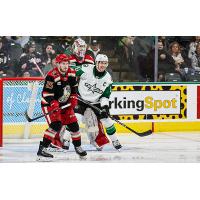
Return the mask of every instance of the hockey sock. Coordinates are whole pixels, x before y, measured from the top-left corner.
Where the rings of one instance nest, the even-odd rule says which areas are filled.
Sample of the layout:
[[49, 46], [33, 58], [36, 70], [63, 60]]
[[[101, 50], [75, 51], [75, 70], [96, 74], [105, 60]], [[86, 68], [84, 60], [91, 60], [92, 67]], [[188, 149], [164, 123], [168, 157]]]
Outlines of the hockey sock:
[[46, 148], [50, 145], [51, 141], [52, 140], [46, 139], [48, 138], [43, 137], [42, 145]]
[[112, 141], [116, 141], [117, 139], [117, 137], [115, 133], [113, 135], [109, 135], [109, 137], [111, 140]]
[[71, 136], [73, 145], [77, 147], [81, 145], [81, 135], [79, 131], [75, 132], [71, 132]]
[[81, 146], [81, 139], [77, 140], [73, 140], [72, 142], [75, 147], [77, 147]]
[[115, 134], [116, 130], [115, 126], [113, 125], [110, 127], [106, 128], [106, 131], [109, 136], [110, 136], [114, 134]]

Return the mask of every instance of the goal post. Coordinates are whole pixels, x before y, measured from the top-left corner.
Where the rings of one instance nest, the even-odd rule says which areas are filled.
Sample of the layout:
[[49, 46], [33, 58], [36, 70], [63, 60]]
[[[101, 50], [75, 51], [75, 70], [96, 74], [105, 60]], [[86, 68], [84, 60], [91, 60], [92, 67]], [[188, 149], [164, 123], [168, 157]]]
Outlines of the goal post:
[[44, 82], [44, 78], [38, 78], [32, 77], [30, 78], [4, 78], [0, 79], [0, 88], [2, 92], [0, 96], [0, 107], [1, 105], [0, 114], [0, 146], [4, 145], [3, 144], [3, 138], [17, 138], [26, 139], [33, 138], [42, 137], [43, 131], [47, 128], [47, 124], [44, 117], [31, 123], [27, 122], [25, 117], [25, 113], [26, 109], [31, 118], [42, 114], [41, 105], [40, 106], [41, 98], [41, 93], [43, 86]]
[[2, 99], [3, 93], [3, 82], [1, 78], [0, 80], [0, 92], [1, 90], [0, 99], [0, 147], [2, 147], [3, 143], [3, 97]]

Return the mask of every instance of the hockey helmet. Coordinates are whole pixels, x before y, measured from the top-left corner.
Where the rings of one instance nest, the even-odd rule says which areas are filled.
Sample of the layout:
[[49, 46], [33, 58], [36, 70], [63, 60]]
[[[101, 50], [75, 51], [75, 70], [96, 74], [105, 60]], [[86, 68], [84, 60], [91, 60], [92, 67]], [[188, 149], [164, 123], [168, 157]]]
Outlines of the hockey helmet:
[[100, 61], [104, 62], [108, 62], [108, 57], [104, 54], [98, 54], [95, 60], [95, 62], [99, 62]]
[[68, 56], [65, 54], [60, 54], [56, 56], [56, 62], [58, 63], [65, 62], [69, 61], [69, 56]]
[[73, 54], [74, 54], [79, 57], [83, 58], [85, 56], [87, 45], [85, 41], [83, 39], [79, 38], [75, 40], [72, 46]]
[[[108, 57], [104, 54], [98, 54], [95, 60], [97, 70], [100, 72], [104, 71], [108, 66]], [[103, 62], [105, 63], [101, 63], [101, 64], [100, 66], [99, 62]]]

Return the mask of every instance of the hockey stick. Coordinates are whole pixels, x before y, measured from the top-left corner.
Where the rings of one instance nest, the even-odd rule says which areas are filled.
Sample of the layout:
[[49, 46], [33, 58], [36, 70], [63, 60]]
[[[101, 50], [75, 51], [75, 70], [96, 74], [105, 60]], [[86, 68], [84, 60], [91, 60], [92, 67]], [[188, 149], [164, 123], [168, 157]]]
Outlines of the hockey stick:
[[46, 116], [51, 114], [59, 109], [63, 109], [68, 107], [72, 104], [69, 103], [69, 104], [63, 106], [59, 108], [57, 108], [49, 112], [34, 118], [30, 118], [28, 115], [28, 111], [26, 110], [25, 112], [25, 116], [28, 122], [31, 122]]
[[42, 77], [46, 77], [45, 76], [41, 69], [38, 65], [36, 61], [35, 60], [34, 58], [33, 60], [32, 60], [35, 65], [42, 76]]
[[[152, 130], [150, 130], [142, 132], [138, 132], [129, 127], [123, 123], [116, 119], [110, 115], [108, 115], [111, 119], [115, 121], [122, 126], [126, 128], [137, 135], [141, 137], [147, 136], [152, 134]], [[77, 99], [87, 105], [96, 110], [101, 114], [102, 112], [102, 110], [101, 110], [97, 107], [93, 105], [89, 102], [85, 100], [81, 99], [83, 98], [77, 97]]]

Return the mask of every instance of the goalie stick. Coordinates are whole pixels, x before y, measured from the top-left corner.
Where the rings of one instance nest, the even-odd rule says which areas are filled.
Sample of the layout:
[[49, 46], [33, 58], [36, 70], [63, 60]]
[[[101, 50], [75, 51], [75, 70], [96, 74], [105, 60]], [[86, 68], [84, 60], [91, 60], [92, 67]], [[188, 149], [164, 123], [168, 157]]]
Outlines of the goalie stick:
[[[132, 132], [141, 137], [147, 136], [152, 134], [152, 130], [150, 130], [142, 132], [138, 132], [129, 127], [123, 123], [116, 119], [110, 115], [108, 115], [111, 119], [115, 121], [119, 124]], [[93, 105], [89, 102], [85, 100], [81, 99], [83, 98], [77, 97], [78, 100], [84, 103], [92, 108], [96, 110], [101, 114], [102, 112], [102, 110], [101, 110], [97, 107]]]
[[[51, 114], [57, 110], [58, 110], [58, 108], [55, 109], [47, 113], [34, 118], [30, 118], [28, 115], [28, 111], [26, 109], [25, 113], [25, 116], [28, 122], [30, 122], [34, 121], [43, 117]], [[63, 106], [59, 108], [59, 109], [63, 109], [68, 107], [72, 104], [69, 103], [69, 104]]]

